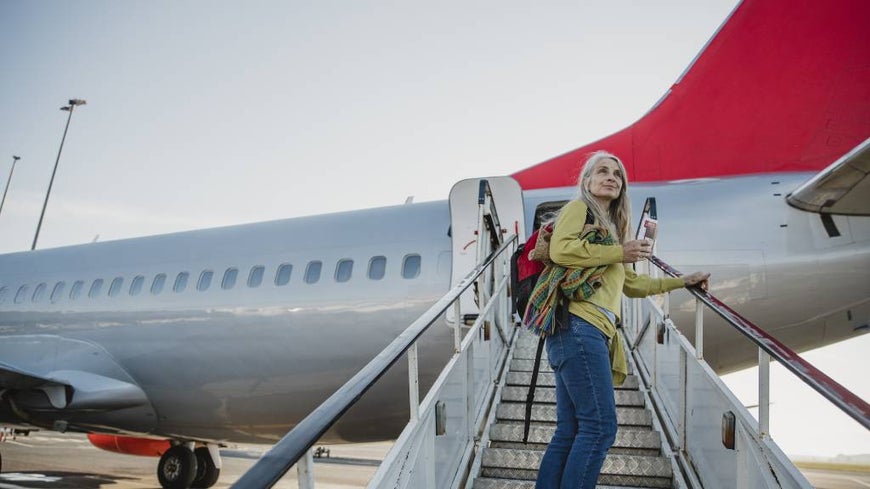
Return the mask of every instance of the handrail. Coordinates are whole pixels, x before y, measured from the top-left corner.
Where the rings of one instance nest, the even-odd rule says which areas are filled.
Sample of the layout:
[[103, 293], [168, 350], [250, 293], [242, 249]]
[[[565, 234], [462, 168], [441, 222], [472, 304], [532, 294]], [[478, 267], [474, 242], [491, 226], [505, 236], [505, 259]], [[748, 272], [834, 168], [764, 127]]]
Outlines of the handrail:
[[[759, 347], [782, 364], [805, 383], [814, 389], [848, 415], [870, 431], [870, 405], [862, 399], [829, 377], [765, 331], [732, 309], [708, 292], [695, 285], [686, 289], [693, 295]], [[649, 261], [672, 277], [680, 277], [682, 273], [655, 256], [650, 256]]]
[[[481, 216], [490, 228], [490, 241], [494, 249], [500, 245], [504, 237], [496, 207], [492, 204], [494, 198], [488, 180], [482, 178], [479, 183], [478, 198], [478, 204], [482, 212]], [[488, 201], [489, 205], [489, 212], [483, 212], [483, 208]]]
[[230, 487], [240, 489], [272, 487], [317, 441], [347, 410], [359, 400], [362, 396], [417, 340], [474, 282], [517, 238], [514, 235], [473, 270], [447, 294], [434, 304], [354, 376], [282, 438]]

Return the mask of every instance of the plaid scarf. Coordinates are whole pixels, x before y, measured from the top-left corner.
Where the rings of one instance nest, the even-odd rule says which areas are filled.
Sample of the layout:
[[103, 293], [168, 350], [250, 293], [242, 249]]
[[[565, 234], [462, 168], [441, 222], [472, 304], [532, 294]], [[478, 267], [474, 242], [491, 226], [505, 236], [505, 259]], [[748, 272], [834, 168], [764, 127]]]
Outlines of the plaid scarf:
[[[582, 301], [592, 296], [601, 284], [601, 278], [608, 265], [600, 265], [595, 267], [579, 268], [567, 268], [548, 261], [545, 268], [541, 273], [531, 294], [523, 322], [530, 331], [537, 336], [542, 337], [553, 335], [556, 326], [555, 315], [562, 295], [574, 301]], [[579, 239], [586, 240], [593, 244], [608, 245], [617, 244], [605, 227], [586, 224]]]

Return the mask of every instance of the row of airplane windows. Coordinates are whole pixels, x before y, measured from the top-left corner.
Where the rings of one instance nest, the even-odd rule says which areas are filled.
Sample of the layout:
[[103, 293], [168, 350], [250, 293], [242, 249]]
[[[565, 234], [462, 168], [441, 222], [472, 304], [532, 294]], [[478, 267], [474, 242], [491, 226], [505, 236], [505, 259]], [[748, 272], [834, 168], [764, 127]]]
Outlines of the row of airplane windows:
[[[47, 284], [43, 282], [37, 285], [32, 294], [28, 294], [29, 284], [20, 285], [15, 295], [14, 303], [19, 304], [24, 302], [29, 298], [31, 302], [38, 303], [44, 301]], [[413, 279], [419, 276], [421, 267], [421, 258], [419, 254], [408, 254], [402, 259], [401, 275], [403, 279]], [[369, 280], [380, 280], [385, 277], [387, 260], [385, 256], [374, 256], [369, 261], [366, 275]], [[339, 283], [348, 282], [353, 274], [354, 261], [350, 259], [342, 259], [335, 264], [334, 280]], [[323, 265], [322, 261], [314, 260], [307, 264], [302, 279], [305, 284], [313, 284], [320, 281]], [[289, 284], [293, 268], [293, 264], [283, 263], [277, 267], [274, 277], [274, 285], [279, 287]], [[265, 273], [265, 265], [254, 265], [248, 273], [247, 284], [248, 288], [256, 288], [262, 285]], [[231, 266], [224, 271], [220, 286], [224, 290], [229, 290], [235, 287], [240, 269]], [[214, 271], [206, 269], [201, 272], [196, 283], [196, 290], [202, 292], [210, 288], [214, 275]], [[172, 288], [173, 293], [185, 292], [191, 274], [183, 270], [176, 275]], [[159, 295], [164, 289], [167, 277], [166, 273], [158, 273], [153, 279], [149, 288], [151, 295]], [[142, 292], [145, 282], [144, 275], [136, 275], [129, 284], [128, 295], [137, 296]], [[49, 297], [50, 303], [55, 303], [62, 299], [66, 286], [66, 281], [57, 281]], [[108, 297], [114, 297], [120, 294], [125, 278], [120, 276], [113, 279], [108, 289]], [[81, 297], [85, 284], [85, 280], [77, 280], [72, 284], [68, 296], [71, 301]], [[91, 284], [87, 294], [89, 298], [98, 298], [103, 288], [104, 282], [103, 278], [96, 278]], [[0, 305], [6, 301], [10, 288], [0, 286]]]

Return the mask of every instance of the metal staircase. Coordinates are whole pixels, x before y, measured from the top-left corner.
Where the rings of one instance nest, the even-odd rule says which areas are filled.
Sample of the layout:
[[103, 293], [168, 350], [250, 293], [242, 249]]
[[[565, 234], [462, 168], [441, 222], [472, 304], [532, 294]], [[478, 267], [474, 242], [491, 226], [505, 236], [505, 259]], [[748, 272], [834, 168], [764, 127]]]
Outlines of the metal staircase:
[[[555, 400], [554, 377], [543, 353], [531, 419], [531, 425], [528, 444], [522, 443], [526, 396], [529, 386], [537, 338], [522, 331], [518, 337], [497, 409], [495, 422], [489, 429], [489, 446], [483, 449], [480, 475], [473, 483], [473, 489], [532, 489], [544, 451], [555, 430]], [[623, 385], [614, 390], [619, 428], [615, 442], [604, 462], [599, 482], [602, 486], [658, 488], [681, 487], [674, 484], [674, 465], [672, 459], [662, 452], [662, 436], [653, 423], [653, 413], [647, 406], [644, 394], [639, 387], [639, 380], [632, 372]]]
[[[408, 354], [410, 420], [368, 485], [372, 488], [455, 489], [532, 489], [543, 452], [555, 429], [554, 376], [543, 356], [532, 412], [529, 444], [522, 443], [525, 406], [537, 340], [511, 321], [508, 259], [523, 231], [521, 220], [514, 220], [513, 235], [500, 223], [493, 195], [508, 196], [499, 202], [513, 201], [515, 211], [501, 214], [512, 217], [522, 211], [520, 188], [503, 178], [459, 183], [450, 194], [456, 262], [463, 261], [471, 272], [459, 274], [463, 267], [454, 268], [454, 286], [348, 382], [292, 430], [231, 487], [248, 489], [272, 486], [296, 463], [300, 488], [314, 488], [312, 446], [401, 356]], [[615, 392], [619, 430], [599, 475], [599, 487], [688, 488], [808, 488], [812, 487], [770, 438], [768, 426], [769, 364], [773, 358], [869, 430], [870, 405], [817, 370], [785, 346], [705, 291], [692, 289], [697, 303], [694, 345], [690, 344], [670, 320], [668, 296], [624, 300], [622, 309], [623, 335], [631, 374]], [[710, 308], [759, 348], [759, 420], [755, 420], [703, 359], [703, 307]], [[453, 329], [455, 353], [421, 401], [417, 375], [417, 338], [431, 326], [445, 323]], [[649, 262], [674, 277], [680, 274], [654, 256]], [[461, 203], [470, 197], [476, 197], [477, 204], [462, 218]], [[493, 192], [489, 183], [501, 184], [501, 191]], [[469, 243], [476, 243], [476, 253], [469, 252]]]

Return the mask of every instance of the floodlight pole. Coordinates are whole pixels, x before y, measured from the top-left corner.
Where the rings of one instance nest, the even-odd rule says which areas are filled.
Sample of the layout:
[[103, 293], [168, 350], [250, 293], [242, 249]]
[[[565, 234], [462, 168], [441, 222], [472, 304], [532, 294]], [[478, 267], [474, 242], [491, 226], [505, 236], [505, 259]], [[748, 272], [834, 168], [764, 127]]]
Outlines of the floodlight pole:
[[44, 202], [32, 245], [31, 250], [34, 250], [36, 247], [47, 205], [60, 158], [70, 122], [74, 109], [77, 106], [86, 104], [86, 101], [81, 99], [69, 99], [69, 105], [60, 108], [60, 110], [68, 111], [69, 113], [65, 128], [59, 149], [49, 185]]
[[2, 198], [0, 201], [0, 213], [2, 213], [2, 210], [11, 180], [14, 170], [16, 164], [20, 157], [13, 155], [13, 161], [11, 169], [5, 187]]

